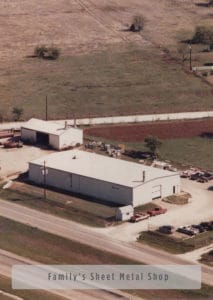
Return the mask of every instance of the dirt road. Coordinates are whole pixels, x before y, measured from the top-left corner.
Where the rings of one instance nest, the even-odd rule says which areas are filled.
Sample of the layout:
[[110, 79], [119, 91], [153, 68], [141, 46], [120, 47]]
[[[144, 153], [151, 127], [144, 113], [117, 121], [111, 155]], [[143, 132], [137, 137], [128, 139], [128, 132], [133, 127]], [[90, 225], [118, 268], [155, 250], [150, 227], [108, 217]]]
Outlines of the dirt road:
[[[0, 215], [40, 229], [54, 234], [95, 247], [102, 250], [121, 255], [127, 258], [132, 259], [149, 264], [194, 264], [191, 262], [159, 250], [144, 245], [140, 245], [135, 242], [123, 242], [96, 232], [94, 230], [80, 224], [50, 215], [21, 206], [1, 200], [1, 204]], [[202, 266], [202, 281], [207, 284], [212, 285], [213, 269], [206, 266]]]

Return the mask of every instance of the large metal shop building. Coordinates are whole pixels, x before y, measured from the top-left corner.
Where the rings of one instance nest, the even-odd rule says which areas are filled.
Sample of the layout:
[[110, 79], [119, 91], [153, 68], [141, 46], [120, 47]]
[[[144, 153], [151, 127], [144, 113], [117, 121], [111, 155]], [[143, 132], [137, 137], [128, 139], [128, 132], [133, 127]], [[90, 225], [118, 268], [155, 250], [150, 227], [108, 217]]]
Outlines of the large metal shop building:
[[135, 207], [150, 202], [155, 199], [175, 194], [180, 192], [180, 177], [178, 173], [172, 172], [151, 167], [141, 164], [122, 160], [88, 152], [79, 150], [70, 150], [67, 151], [51, 154], [33, 161], [29, 162], [29, 179], [34, 182], [42, 185], [45, 181], [47, 185], [58, 188], [63, 190], [90, 196], [95, 198], [117, 203], [120, 205], [131, 205]]

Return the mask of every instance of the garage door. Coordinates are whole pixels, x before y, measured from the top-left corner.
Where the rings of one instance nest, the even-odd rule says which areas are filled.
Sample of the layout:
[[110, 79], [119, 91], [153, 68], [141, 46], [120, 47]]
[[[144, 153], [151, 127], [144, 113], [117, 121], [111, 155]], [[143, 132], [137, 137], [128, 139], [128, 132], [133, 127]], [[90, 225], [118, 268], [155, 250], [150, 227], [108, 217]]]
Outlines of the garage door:
[[156, 199], [161, 197], [161, 185], [157, 185], [157, 186], [152, 187], [152, 199]]

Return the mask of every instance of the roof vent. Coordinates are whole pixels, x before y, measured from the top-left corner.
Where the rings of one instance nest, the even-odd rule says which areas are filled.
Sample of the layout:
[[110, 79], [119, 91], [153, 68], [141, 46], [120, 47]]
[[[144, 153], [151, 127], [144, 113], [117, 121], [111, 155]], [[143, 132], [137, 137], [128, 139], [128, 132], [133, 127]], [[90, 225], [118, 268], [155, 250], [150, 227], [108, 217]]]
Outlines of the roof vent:
[[75, 154], [72, 158], [72, 159], [76, 159], [77, 158]]

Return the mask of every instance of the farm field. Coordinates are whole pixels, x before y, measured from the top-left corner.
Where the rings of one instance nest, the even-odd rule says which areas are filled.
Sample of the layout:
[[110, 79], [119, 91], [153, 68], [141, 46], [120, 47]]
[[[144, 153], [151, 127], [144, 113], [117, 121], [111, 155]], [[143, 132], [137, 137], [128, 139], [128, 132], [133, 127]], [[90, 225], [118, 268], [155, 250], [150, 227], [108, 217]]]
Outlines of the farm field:
[[205, 119], [203, 120], [181, 121], [156, 122], [136, 124], [104, 126], [99, 126], [87, 128], [84, 129], [85, 135], [100, 137], [107, 139], [129, 142], [142, 141], [146, 136], [151, 135], [156, 136], [162, 139], [188, 138], [202, 135], [213, 136], [213, 119]]
[[[48, 95], [48, 116], [52, 119], [71, 118], [75, 117], [131, 114], [207, 110], [213, 110], [212, 96], [213, 88], [202, 79], [187, 72], [189, 68], [189, 62], [183, 67], [177, 52], [177, 47], [180, 40], [191, 37], [197, 24], [210, 25], [213, 10], [196, 6], [196, 1], [161, 0], [153, 10], [153, 2], [148, 0], [122, 1], [118, 0], [104, 1], [93, 0], [73, 1], [52, 1], [48, 0], [43, 4], [33, 1], [12, 1], [6, 0], [0, 3], [0, 20], [1, 24], [0, 33], [2, 40], [1, 48], [0, 89], [1, 120], [11, 120], [13, 107], [24, 108], [22, 119], [27, 119], [31, 117], [44, 118], [45, 99]], [[42, 45], [54, 45], [61, 49], [61, 56], [57, 61], [43, 60], [32, 57], [35, 46]], [[144, 30], [139, 34], [126, 31], [134, 15], [139, 13], [144, 14], [146, 19]], [[193, 50], [193, 65], [212, 61], [212, 53], [200, 53], [195, 46]]]

